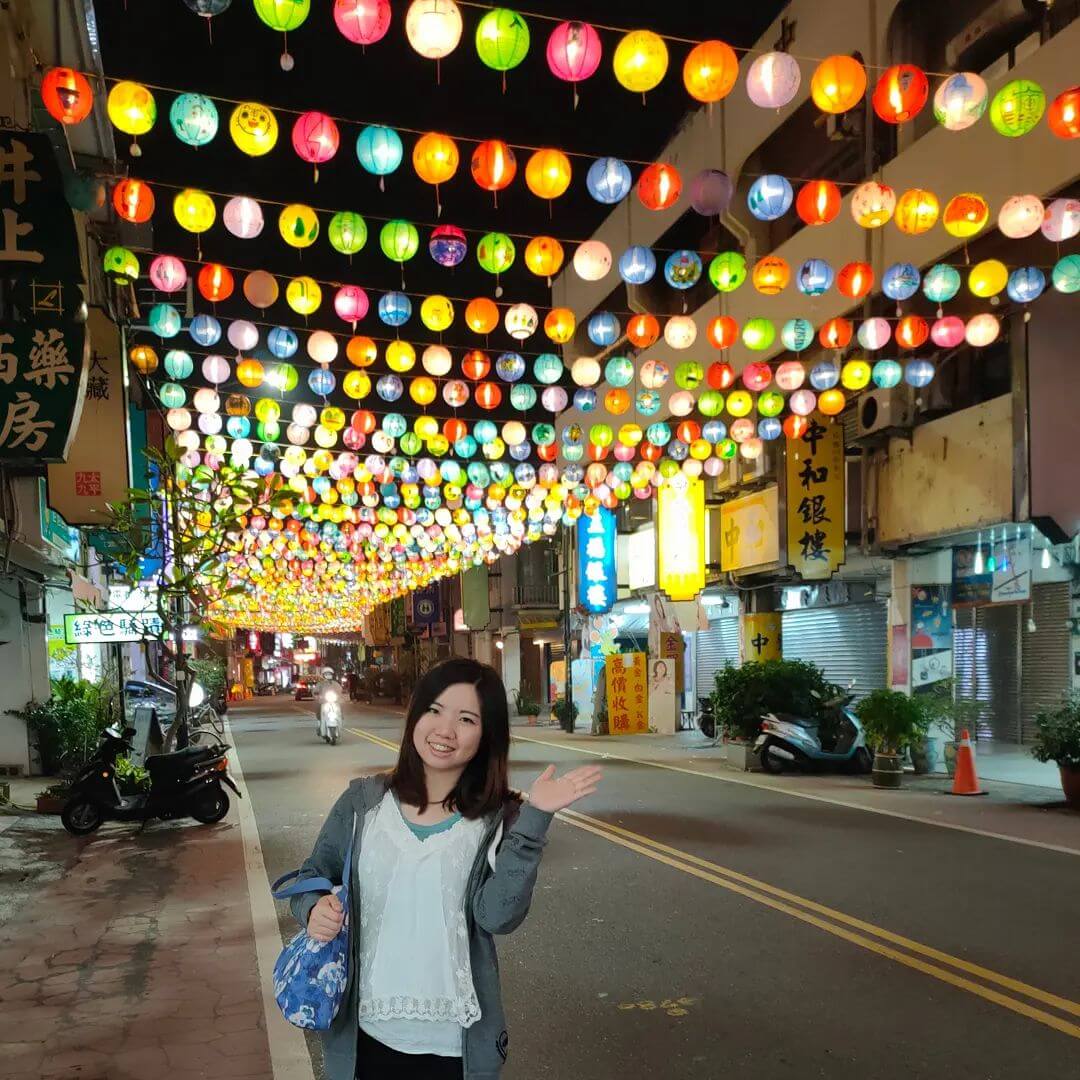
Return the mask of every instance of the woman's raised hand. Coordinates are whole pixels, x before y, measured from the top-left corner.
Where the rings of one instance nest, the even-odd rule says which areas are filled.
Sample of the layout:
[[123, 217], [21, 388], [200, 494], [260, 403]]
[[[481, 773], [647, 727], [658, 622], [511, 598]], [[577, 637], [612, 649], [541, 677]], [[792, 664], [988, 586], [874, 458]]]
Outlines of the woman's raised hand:
[[534, 782], [529, 792], [529, 803], [541, 811], [555, 813], [596, 792], [603, 770], [595, 766], [584, 766], [572, 770], [557, 778], [555, 765], [549, 765]]

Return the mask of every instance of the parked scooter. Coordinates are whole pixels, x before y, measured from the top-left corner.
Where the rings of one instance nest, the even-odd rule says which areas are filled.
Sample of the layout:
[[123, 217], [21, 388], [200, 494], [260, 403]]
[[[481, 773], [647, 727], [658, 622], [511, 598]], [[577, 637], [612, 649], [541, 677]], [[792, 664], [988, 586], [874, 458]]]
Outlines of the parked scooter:
[[103, 733], [94, 757], [77, 777], [61, 816], [62, 824], [73, 835], [82, 836], [93, 832], [106, 820], [145, 822], [157, 818], [164, 820], [188, 816], [204, 824], [212, 824], [224, 818], [229, 808], [229, 797], [222, 785], [228, 786], [239, 796], [240, 792], [228, 772], [227, 746], [223, 744], [190, 747], [173, 753], [150, 756], [145, 762], [151, 785], [147, 791], [123, 792], [115, 770], [117, 757], [130, 753], [135, 729], [110, 727]]
[[341, 691], [330, 689], [322, 693], [318, 706], [318, 736], [331, 745], [336, 745], [339, 740], [339, 733], [342, 721]]
[[754, 748], [758, 754], [763, 771], [776, 774], [788, 769], [823, 770], [828, 768], [868, 773], [872, 770], [873, 756], [866, 744], [863, 728], [850, 706], [853, 696], [850, 692], [825, 703], [825, 718], [822, 722], [786, 714], [765, 714]]

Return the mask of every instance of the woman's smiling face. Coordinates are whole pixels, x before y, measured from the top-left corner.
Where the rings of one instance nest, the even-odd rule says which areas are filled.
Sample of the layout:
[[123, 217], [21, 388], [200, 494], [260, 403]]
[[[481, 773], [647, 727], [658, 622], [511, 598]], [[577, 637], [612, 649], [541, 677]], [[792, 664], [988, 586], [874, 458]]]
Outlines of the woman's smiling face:
[[456, 683], [446, 688], [419, 718], [413, 730], [413, 743], [426, 769], [462, 771], [477, 753], [482, 735], [481, 706], [476, 687], [469, 683]]

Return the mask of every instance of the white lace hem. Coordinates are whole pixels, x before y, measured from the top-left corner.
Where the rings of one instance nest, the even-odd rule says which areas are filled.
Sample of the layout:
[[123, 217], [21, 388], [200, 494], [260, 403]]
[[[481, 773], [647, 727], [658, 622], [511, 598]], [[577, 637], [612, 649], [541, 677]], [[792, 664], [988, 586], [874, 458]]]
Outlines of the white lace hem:
[[448, 998], [423, 999], [405, 995], [362, 999], [359, 1004], [359, 1020], [414, 1020], [457, 1023], [463, 1027], [469, 1027], [481, 1018], [481, 1011], [475, 994], [466, 999]]

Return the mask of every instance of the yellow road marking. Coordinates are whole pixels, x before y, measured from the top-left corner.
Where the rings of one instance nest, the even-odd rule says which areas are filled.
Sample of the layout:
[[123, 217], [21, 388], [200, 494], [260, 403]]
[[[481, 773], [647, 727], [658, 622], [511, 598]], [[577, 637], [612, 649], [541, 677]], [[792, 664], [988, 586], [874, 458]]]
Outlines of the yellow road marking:
[[[788, 915], [842, 939], [1071, 1036], [1080, 1039], [1080, 1026], [930, 962], [931, 959], [1080, 1018], [1080, 1004], [933, 948], [860, 919], [616, 825], [566, 809], [557, 815], [563, 822], [632, 851]], [[352, 734], [396, 753], [399, 745], [358, 729], [348, 728]], [[899, 951], [882, 941], [910, 950], [916, 957]]]

